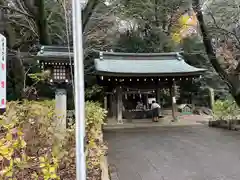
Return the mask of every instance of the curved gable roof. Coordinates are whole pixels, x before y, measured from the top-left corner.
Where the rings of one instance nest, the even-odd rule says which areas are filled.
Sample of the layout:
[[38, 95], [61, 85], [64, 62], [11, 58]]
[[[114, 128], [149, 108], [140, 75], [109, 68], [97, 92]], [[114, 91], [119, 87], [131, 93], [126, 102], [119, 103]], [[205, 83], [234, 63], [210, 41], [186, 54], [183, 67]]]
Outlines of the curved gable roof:
[[199, 75], [206, 71], [205, 69], [199, 68], [194, 67], [186, 63], [180, 54], [176, 52], [168, 53], [153, 53], [149, 54], [145, 53], [126, 53], [104, 52], [100, 52], [100, 57], [94, 61], [95, 63], [95, 68], [98, 74], [106, 74], [114, 76], [114, 75], [131, 76], [167, 76], [165, 75], [171, 76], [194, 75]]

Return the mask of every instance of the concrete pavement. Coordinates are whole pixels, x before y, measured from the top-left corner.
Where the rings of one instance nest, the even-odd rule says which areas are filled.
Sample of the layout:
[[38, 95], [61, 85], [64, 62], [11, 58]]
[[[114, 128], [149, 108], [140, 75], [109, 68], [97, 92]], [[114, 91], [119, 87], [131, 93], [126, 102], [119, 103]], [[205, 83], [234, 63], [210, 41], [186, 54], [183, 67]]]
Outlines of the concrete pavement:
[[240, 132], [232, 131], [221, 129], [208, 128], [207, 126], [202, 126], [192, 127], [160, 127], [152, 128], [112, 130], [105, 132], [105, 140], [107, 140], [109, 148], [108, 159], [112, 173], [112, 180], [240, 180]]

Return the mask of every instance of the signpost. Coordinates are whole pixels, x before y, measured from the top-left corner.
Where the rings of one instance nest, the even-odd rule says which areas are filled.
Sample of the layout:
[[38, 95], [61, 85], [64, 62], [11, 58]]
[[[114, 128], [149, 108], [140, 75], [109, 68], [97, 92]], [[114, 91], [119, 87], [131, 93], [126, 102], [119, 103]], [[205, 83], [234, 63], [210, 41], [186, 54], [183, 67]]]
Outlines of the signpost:
[[7, 54], [6, 47], [6, 39], [1, 33], [0, 36], [0, 111], [3, 112], [5, 111], [6, 107], [6, 67], [7, 69], [6, 64], [6, 52]]

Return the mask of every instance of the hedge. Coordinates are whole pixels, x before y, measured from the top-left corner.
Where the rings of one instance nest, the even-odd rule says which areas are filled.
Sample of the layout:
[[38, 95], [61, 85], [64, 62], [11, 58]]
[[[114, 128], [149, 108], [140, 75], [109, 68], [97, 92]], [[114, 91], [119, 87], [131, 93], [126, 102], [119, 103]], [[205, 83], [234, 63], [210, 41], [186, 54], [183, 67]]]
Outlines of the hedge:
[[[25, 179], [48, 180], [52, 179], [71, 180], [76, 179], [75, 152], [75, 132], [74, 125], [72, 125], [66, 130], [62, 130], [57, 127], [55, 122], [54, 101], [43, 101], [39, 102], [33, 101], [25, 101], [21, 102], [8, 102], [6, 112], [0, 119], [0, 179], [16, 179], [21, 180]], [[101, 172], [100, 169], [100, 159], [104, 152], [105, 147], [103, 143], [101, 127], [103, 123], [106, 113], [101, 107], [99, 103], [90, 102], [86, 102], [86, 160], [88, 180], [96, 180], [100, 179]]]

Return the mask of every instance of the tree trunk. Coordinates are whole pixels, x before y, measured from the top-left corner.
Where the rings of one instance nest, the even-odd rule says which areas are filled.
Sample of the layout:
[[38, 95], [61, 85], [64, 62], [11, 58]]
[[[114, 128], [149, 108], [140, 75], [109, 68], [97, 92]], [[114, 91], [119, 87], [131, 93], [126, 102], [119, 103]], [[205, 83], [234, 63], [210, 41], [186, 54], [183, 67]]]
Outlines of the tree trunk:
[[202, 35], [203, 41], [205, 48], [206, 52], [211, 63], [213, 67], [223, 80], [225, 81], [229, 88], [230, 92], [234, 98], [237, 104], [240, 106], [240, 81], [237, 74], [228, 74], [221, 66], [221, 65], [217, 59], [216, 54], [214, 50], [211, 42], [211, 38], [207, 30], [207, 28], [204, 21], [203, 15], [201, 9], [201, 5], [199, 1], [200, 0], [194, 0], [193, 3], [194, 3], [193, 6], [197, 15], [198, 23], [199, 21], [200, 28]]
[[83, 10], [82, 13], [82, 23], [83, 23], [82, 27], [82, 31], [84, 32], [86, 27], [87, 27], [87, 23], [88, 23], [95, 9], [96, 8], [100, 1], [98, 0], [89, 0], [87, 3], [87, 4]]
[[36, 0], [36, 4], [38, 8], [38, 13], [36, 17], [34, 18], [36, 18], [36, 22], [38, 27], [39, 35], [39, 40], [40, 44], [45, 45], [52, 45], [50, 36], [48, 32], [48, 26], [46, 17], [45, 8], [45, 0]]

